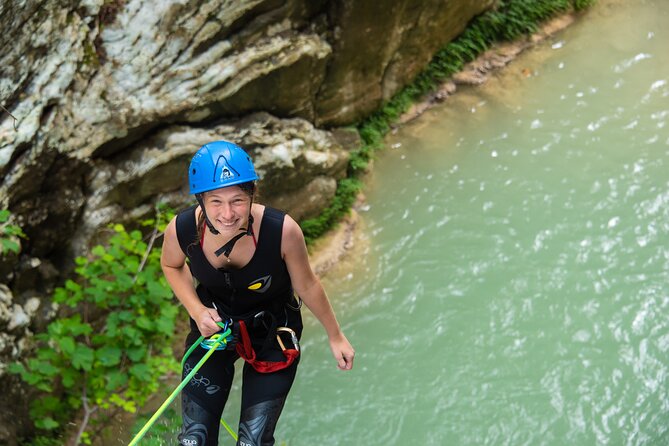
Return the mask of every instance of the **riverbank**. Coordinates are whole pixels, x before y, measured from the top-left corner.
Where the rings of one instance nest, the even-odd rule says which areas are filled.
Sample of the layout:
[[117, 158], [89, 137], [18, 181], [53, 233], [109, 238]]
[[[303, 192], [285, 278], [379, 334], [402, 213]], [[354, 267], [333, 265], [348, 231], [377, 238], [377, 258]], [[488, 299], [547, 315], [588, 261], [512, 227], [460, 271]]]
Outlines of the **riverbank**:
[[[416, 103], [400, 116], [393, 128], [395, 130], [399, 127], [417, 118], [430, 108], [442, 103], [457, 92], [459, 87], [483, 85], [496, 72], [504, 68], [526, 50], [553, 36], [575, 22], [580, 14], [572, 12], [557, 17], [543, 24], [538, 32], [516, 41], [497, 44], [470, 63], [466, 64], [462, 70], [446, 81], [432, 93], [427, 95], [420, 101]], [[529, 77], [533, 75], [532, 69], [524, 68], [520, 70], [523, 76]]]
[[[402, 126], [418, 118], [429, 109], [442, 104], [451, 96], [455, 95], [460, 88], [474, 87], [485, 84], [496, 73], [505, 68], [523, 52], [552, 37], [574, 23], [583, 14], [578, 12], [569, 12], [554, 18], [541, 25], [537, 32], [515, 41], [496, 44], [478, 57], [464, 66], [462, 70], [445, 81], [436, 89], [411, 106], [407, 111], [400, 115], [396, 123], [392, 124], [392, 132], [395, 132]], [[358, 211], [364, 204], [364, 194], [360, 193], [352, 209], [335, 228], [326, 233], [310, 246], [310, 255], [313, 268], [317, 275], [322, 277], [348, 255], [360, 239], [355, 235], [362, 221]], [[520, 74], [525, 77], [534, 76], [534, 71], [527, 67], [521, 67]], [[374, 168], [371, 162], [368, 169]]]

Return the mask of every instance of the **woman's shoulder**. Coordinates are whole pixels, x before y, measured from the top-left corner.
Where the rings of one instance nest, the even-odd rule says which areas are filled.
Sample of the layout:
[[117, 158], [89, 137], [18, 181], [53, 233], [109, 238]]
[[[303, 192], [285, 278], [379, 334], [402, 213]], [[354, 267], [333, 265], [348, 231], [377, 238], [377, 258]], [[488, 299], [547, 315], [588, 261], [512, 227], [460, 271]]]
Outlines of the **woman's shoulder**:
[[297, 242], [301, 244], [304, 243], [304, 238], [302, 230], [299, 224], [288, 214], [284, 214], [284, 218], [282, 231], [282, 235], [283, 239], [289, 243]]

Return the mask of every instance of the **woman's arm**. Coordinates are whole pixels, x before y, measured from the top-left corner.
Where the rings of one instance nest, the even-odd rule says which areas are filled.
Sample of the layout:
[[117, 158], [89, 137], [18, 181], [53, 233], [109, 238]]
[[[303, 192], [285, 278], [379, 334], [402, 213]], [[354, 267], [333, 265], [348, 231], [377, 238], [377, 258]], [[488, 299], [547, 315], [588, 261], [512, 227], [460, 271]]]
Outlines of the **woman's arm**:
[[196, 323], [201, 334], [206, 338], [221, 330], [215, 322], [222, 321], [217, 311], [203, 305], [196, 293], [193, 284], [193, 278], [186, 263], [186, 257], [180, 247], [176, 233], [176, 217], [170, 221], [165, 230], [161, 258], [161, 267], [166, 278], [175, 295], [186, 309], [190, 316]]
[[328, 336], [331, 349], [340, 369], [349, 371], [352, 367], [355, 353], [353, 348], [342, 332], [326, 293], [320, 281], [311, 268], [304, 238], [301, 228], [290, 216], [285, 215], [282, 238], [282, 254], [288, 270], [294, 290], [324, 327]]

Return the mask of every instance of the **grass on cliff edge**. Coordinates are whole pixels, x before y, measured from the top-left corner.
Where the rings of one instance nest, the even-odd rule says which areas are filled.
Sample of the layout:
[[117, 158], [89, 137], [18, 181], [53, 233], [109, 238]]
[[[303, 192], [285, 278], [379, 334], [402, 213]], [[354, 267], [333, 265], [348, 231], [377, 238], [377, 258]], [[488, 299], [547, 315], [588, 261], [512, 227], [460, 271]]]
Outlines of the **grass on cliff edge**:
[[383, 147], [383, 138], [403, 113], [451, 76], [461, 70], [465, 64], [473, 60], [497, 42], [508, 41], [536, 32], [540, 24], [557, 15], [573, 10], [579, 11], [587, 8], [594, 4], [597, 0], [500, 0], [497, 6], [472, 20], [463, 33], [438, 51], [426, 68], [407, 86], [400, 91], [380, 109], [355, 126], [361, 138], [362, 145], [351, 154], [347, 172], [348, 177], [339, 181], [333, 202], [318, 217], [302, 221], [301, 226], [308, 244], [313, 243], [316, 239], [335, 226], [350, 210], [362, 185], [359, 177], [376, 151]]

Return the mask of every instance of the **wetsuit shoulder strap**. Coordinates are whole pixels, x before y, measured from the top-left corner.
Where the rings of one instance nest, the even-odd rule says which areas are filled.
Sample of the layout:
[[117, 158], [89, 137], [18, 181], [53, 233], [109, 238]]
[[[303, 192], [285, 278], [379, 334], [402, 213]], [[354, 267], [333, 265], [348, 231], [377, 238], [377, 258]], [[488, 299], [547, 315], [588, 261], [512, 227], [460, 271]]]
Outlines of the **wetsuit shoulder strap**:
[[264, 216], [272, 220], [281, 227], [282, 225], [283, 227], [283, 221], [286, 213], [282, 211], [271, 207], [267, 206], [265, 207]]
[[178, 214], [176, 218], [176, 232], [178, 241], [181, 248], [185, 255], [189, 257], [188, 247], [195, 243], [197, 244], [197, 228], [195, 218], [195, 210], [198, 205], [193, 205]]
[[264, 211], [261, 230], [258, 242], [259, 248], [263, 251], [263, 255], [274, 254], [280, 254], [282, 235], [282, 230], [284, 222], [285, 212], [266, 206]]

